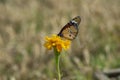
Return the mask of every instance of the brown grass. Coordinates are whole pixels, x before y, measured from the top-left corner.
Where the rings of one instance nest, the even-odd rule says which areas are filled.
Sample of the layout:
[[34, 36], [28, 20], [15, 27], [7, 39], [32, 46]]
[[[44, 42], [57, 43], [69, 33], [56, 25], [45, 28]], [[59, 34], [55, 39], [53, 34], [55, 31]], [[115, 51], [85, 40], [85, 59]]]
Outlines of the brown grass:
[[[44, 41], [44, 37], [53, 34], [57, 34], [60, 30], [69, 20], [78, 15], [81, 16], [82, 21], [79, 27], [79, 33], [76, 39], [72, 43], [70, 51], [66, 54], [62, 54], [61, 64], [61, 68], [63, 75], [63, 80], [93, 80], [91, 75], [94, 69], [101, 70], [120, 67], [120, 62], [119, 64], [120, 56], [120, 19], [120, 9], [119, 0], [91, 0], [93, 1], [87, 0], [59, 0], [61, 1], [53, 0], [0, 0], [0, 80], [51, 80], [55, 79], [56, 75], [54, 71], [55, 66], [54, 65], [54, 60], [53, 56], [52, 51], [47, 51], [43, 46]], [[51, 54], [45, 54], [49, 52]]]

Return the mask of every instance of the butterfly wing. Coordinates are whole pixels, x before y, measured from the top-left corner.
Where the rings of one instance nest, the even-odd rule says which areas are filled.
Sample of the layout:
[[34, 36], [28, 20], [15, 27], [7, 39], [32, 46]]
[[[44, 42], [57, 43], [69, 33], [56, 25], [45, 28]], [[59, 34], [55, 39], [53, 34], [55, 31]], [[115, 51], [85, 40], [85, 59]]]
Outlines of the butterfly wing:
[[79, 16], [78, 16], [74, 18], [62, 28], [58, 35], [59, 36], [63, 38], [71, 40], [75, 39], [78, 33], [78, 25], [79, 25], [81, 20]]

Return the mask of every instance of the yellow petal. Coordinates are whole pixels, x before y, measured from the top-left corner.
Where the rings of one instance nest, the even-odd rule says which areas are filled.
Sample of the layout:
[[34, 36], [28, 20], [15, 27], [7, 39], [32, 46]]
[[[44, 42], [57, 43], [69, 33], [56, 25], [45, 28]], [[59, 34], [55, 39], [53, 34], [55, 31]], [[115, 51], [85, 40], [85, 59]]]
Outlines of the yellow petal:
[[57, 51], [59, 52], [63, 51], [61, 50], [63, 49], [67, 50], [68, 49], [70, 45], [70, 41], [68, 40], [64, 40], [60, 37], [56, 35], [52, 35], [52, 37], [45, 37], [45, 41], [46, 39], [44, 46], [48, 49], [52, 49], [52, 47], [56, 47]]

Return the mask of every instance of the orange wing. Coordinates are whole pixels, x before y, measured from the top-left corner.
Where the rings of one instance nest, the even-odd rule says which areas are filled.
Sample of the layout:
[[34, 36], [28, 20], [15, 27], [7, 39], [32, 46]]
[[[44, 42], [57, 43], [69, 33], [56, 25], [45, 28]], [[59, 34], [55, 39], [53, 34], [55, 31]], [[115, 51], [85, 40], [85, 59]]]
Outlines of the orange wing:
[[74, 18], [62, 28], [58, 35], [59, 36], [63, 38], [71, 40], [75, 39], [78, 33], [78, 26], [81, 20], [79, 16], [78, 16]]

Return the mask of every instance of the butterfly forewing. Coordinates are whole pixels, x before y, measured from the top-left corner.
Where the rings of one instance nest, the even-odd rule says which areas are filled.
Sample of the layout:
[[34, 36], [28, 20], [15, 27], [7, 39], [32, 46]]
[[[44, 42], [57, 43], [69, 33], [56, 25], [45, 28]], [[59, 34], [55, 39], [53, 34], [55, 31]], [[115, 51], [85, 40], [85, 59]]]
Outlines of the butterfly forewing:
[[79, 16], [78, 16], [74, 18], [62, 28], [58, 35], [59, 36], [63, 38], [71, 40], [75, 39], [78, 33], [78, 26], [81, 20]]
[[[73, 28], [75, 27], [71, 25], [72, 26], [65, 27], [62, 32], [61, 35], [62, 33], [62, 37], [67, 39], [71, 40], [75, 38], [78, 31], [74, 31], [73, 33], [72, 28]], [[75, 30], [76, 29], [74, 29], [74, 30]]]

